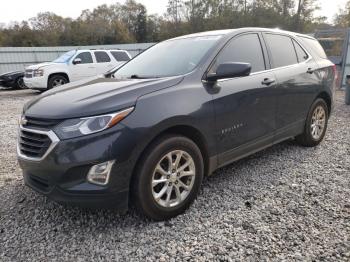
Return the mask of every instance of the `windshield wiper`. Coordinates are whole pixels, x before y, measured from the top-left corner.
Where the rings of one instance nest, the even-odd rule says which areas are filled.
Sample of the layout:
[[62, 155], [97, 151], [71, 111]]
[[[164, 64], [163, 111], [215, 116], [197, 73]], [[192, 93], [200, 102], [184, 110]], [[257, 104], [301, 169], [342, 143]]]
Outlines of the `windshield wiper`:
[[156, 78], [160, 78], [157, 76], [142, 76], [135, 74], [134, 74], [130, 76], [130, 79], [147, 79]]
[[138, 75], [136, 74], [134, 74], [130, 76], [130, 79], [144, 79], [142, 78]]

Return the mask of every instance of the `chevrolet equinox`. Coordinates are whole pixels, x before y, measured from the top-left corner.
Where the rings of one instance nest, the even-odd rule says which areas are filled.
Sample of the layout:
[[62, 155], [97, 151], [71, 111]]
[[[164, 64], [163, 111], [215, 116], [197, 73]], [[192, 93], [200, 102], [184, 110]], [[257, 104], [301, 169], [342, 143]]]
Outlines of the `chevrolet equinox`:
[[335, 68], [316, 39], [305, 35], [273, 29], [245, 28], [199, 33], [168, 40], [155, 45], [104, 77], [96, 77], [65, 85], [42, 94], [25, 105], [20, 121], [17, 151], [25, 182], [28, 186], [58, 202], [98, 208], [111, 207], [125, 212], [131, 202], [141, 214], [155, 220], [169, 219], [185, 211], [197, 196], [204, 176], [225, 165], [284, 140], [294, 138], [301, 146], [312, 147], [318, 145], [324, 138], [331, 109]]

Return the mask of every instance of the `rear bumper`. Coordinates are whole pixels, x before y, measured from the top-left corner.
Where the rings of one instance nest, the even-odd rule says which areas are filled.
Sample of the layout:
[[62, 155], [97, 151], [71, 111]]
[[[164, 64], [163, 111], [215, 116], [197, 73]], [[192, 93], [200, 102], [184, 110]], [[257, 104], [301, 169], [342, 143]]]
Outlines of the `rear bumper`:
[[24, 80], [24, 84], [29, 88], [34, 89], [43, 89], [43, 90], [47, 89], [47, 79], [45, 77], [41, 77], [29, 78], [24, 77], [23, 80]]

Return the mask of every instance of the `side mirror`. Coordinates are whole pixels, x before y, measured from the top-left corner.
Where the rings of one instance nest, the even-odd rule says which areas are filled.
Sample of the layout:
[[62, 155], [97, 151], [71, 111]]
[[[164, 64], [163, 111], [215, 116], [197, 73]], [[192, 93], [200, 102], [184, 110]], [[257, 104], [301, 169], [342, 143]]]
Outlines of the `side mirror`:
[[239, 77], [249, 76], [251, 72], [252, 66], [251, 68], [251, 64], [247, 63], [241, 63], [231, 62], [229, 63], [224, 63], [219, 65], [216, 71], [216, 73], [212, 73], [207, 75], [207, 81], [214, 82], [220, 79], [230, 78]]
[[79, 64], [81, 64], [82, 61], [81, 58], [75, 58], [73, 61], [73, 63], [74, 65]]

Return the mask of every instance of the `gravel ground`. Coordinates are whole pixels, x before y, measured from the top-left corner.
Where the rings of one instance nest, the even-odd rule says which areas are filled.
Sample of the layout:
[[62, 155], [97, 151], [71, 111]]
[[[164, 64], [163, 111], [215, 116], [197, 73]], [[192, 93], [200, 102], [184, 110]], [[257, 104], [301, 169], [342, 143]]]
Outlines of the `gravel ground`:
[[346, 107], [343, 103], [344, 93], [337, 92], [336, 106], [325, 141], [317, 148], [302, 148], [291, 142], [286, 142], [263, 151], [219, 170], [212, 176], [205, 179], [201, 192], [196, 202], [185, 214], [166, 222], [151, 222], [139, 217], [132, 211], [125, 215], [120, 215], [113, 211], [89, 211], [76, 208], [61, 206], [33, 192], [23, 185], [20, 170], [16, 162], [15, 149], [16, 125], [23, 103], [37, 95], [31, 91], [0, 91], [0, 261], [104, 261], [109, 260], [130, 261], [185, 261], [206, 261], [210, 260], [231, 261], [301, 260], [306, 261], [350, 261], [350, 106]]

